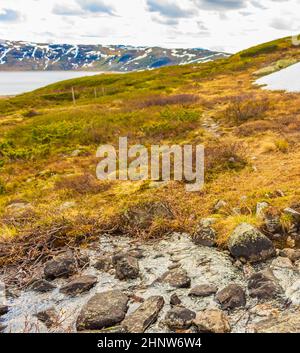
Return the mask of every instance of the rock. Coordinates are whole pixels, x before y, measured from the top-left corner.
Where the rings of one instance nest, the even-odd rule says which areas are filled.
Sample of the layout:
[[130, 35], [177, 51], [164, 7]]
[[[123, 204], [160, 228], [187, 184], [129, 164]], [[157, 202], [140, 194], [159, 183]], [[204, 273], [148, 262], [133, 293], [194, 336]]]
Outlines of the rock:
[[76, 272], [76, 263], [73, 257], [61, 257], [48, 261], [45, 265], [44, 270], [44, 274], [46, 278], [52, 280], [56, 278], [64, 277], [68, 277], [72, 275]]
[[75, 296], [84, 292], [88, 291], [96, 285], [97, 281], [97, 277], [89, 275], [85, 275], [87, 276], [81, 276], [71, 280], [71, 281], [64, 286], [60, 288], [60, 292], [67, 295], [71, 296]]
[[212, 247], [216, 245], [216, 240], [217, 236], [215, 230], [209, 226], [204, 226], [200, 224], [196, 229], [192, 237], [193, 242], [197, 245]]
[[208, 333], [228, 333], [232, 330], [231, 329], [228, 319], [224, 312], [218, 309], [208, 309], [201, 312], [198, 312], [193, 322], [197, 327], [199, 332]]
[[279, 285], [277, 280], [270, 269], [268, 269], [256, 273], [251, 276], [248, 283], [249, 294], [251, 297], [255, 297], [261, 299], [270, 299], [275, 297], [283, 291]]
[[199, 225], [205, 228], [208, 227], [209, 227], [216, 223], [217, 219], [215, 218], [205, 218], [201, 219], [201, 220]]
[[265, 230], [269, 233], [273, 235], [274, 235], [275, 238], [282, 237], [282, 226], [280, 221], [280, 217], [278, 215], [270, 214], [269, 214], [264, 217], [264, 222]]
[[266, 202], [259, 202], [258, 204], [257, 202], [256, 209], [256, 216], [260, 218], [264, 218], [264, 210], [269, 207], [269, 204]]
[[189, 288], [191, 284], [191, 280], [188, 276], [186, 271], [180, 268], [179, 268], [172, 270], [168, 271], [161, 276], [158, 280], [158, 282], [165, 283], [175, 288]]
[[228, 248], [232, 256], [236, 258], [243, 258], [251, 262], [257, 262], [265, 260], [275, 255], [275, 249], [273, 243], [264, 235], [258, 230], [251, 225], [246, 223], [242, 223], [234, 230], [229, 239], [228, 244]]
[[273, 269], [279, 268], [282, 269], [292, 269], [294, 268], [293, 264], [289, 258], [285, 257], [280, 257], [280, 256], [276, 258], [271, 262], [270, 268], [271, 267]]
[[297, 211], [291, 208], [285, 208], [284, 211], [284, 213], [290, 216], [298, 223], [300, 220], [300, 213]]
[[139, 275], [139, 266], [138, 261], [136, 258], [129, 256], [125, 256], [127, 257], [121, 257], [121, 258], [117, 260], [113, 260], [114, 265], [116, 272], [116, 277], [120, 280], [136, 279]]
[[215, 297], [216, 299], [220, 304], [223, 310], [224, 309], [233, 309], [238, 307], [242, 307], [246, 305], [246, 298], [244, 290], [238, 285], [234, 284], [231, 284], [218, 292]]
[[7, 326], [0, 324], [0, 333], [3, 333], [5, 330]]
[[29, 290], [36, 291], [34, 292], [44, 293], [49, 292], [55, 289], [57, 287], [46, 280], [42, 279], [39, 279], [35, 281], [29, 286]]
[[54, 326], [58, 326], [60, 322], [60, 318], [55, 308], [49, 308], [49, 309], [39, 312], [36, 314], [35, 315], [38, 319], [39, 320], [45, 324], [47, 328], [50, 328]]
[[214, 294], [217, 293], [218, 289], [216, 286], [208, 284], [202, 284], [204, 285], [199, 285], [192, 288], [188, 295], [190, 296], [201, 297], [206, 297]]
[[214, 206], [214, 212], [218, 212], [219, 211], [223, 208], [227, 206], [227, 203], [223, 200], [219, 200]]
[[290, 313], [282, 313], [278, 316], [258, 322], [254, 327], [254, 331], [257, 333], [300, 333], [300, 310], [294, 312]]
[[296, 246], [296, 242], [295, 239], [294, 239], [290, 236], [289, 235], [286, 241], [287, 246], [291, 248], [294, 248]]
[[66, 201], [68, 202], [64, 202], [59, 208], [59, 209], [62, 213], [63, 211], [68, 210], [72, 208], [76, 207], [76, 202], [72, 201]]
[[140, 305], [136, 311], [126, 317], [122, 323], [122, 327], [124, 328], [126, 332], [135, 333], [143, 333], [150, 325], [156, 321], [160, 311], [164, 305], [164, 301], [163, 297], [159, 296], [153, 296], [148, 298], [144, 303]]
[[173, 293], [170, 298], [170, 305], [175, 306], [180, 305], [182, 302], [176, 293]]
[[95, 263], [94, 266], [97, 270], [106, 272], [112, 269], [113, 267], [112, 261], [111, 257], [103, 255], [97, 258]]
[[113, 290], [94, 295], [84, 306], [81, 311], [77, 319], [76, 327], [78, 331], [89, 330], [99, 330], [107, 327], [111, 327], [115, 325], [120, 323], [124, 318], [127, 311], [127, 305], [129, 298], [119, 290]]
[[179, 307], [176, 307], [167, 312], [164, 322], [170, 329], [174, 330], [179, 329], [185, 329], [189, 328], [192, 324], [192, 323], [196, 316], [196, 313], [188, 309]]
[[8, 313], [9, 309], [9, 307], [5, 305], [0, 305], [0, 316], [2, 316]]

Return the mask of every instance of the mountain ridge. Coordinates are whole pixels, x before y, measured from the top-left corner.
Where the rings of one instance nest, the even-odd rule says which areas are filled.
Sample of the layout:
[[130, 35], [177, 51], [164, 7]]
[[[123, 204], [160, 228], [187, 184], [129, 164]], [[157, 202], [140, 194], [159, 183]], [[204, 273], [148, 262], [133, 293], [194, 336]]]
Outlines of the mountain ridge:
[[18, 41], [0, 40], [0, 71], [28, 71], [37, 70], [46, 71], [77, 70], [117, 72], [127, 72], [147, 70], [166, 66], [205, 62], [230, 56], [230, 54], [226, 53], [197, 48], [185, 49], [170, 49], [158, 47], [136, 47], [128, 45], [84, 45], [60, 44], [38, 43], [23, 41]]

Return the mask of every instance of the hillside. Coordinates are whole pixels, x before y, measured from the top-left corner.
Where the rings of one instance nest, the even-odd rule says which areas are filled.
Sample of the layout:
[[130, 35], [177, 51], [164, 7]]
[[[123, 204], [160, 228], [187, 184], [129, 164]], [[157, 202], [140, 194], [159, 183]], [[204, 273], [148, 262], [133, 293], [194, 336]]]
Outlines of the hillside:
[[[300, 303], [298, 291], [290, 286], [300, 280], [296, 275], [299, 257], [300, 183], [299, 167], [300, 163], [300, 94], [263, 90], [252, 83], [260, 76], [300, 61], [300, 47], [293, 46], [290, 37], [253, 47], [228, 58], [212, 62], [169, 67], [123, 75], [100, 75], [61, 82], [20, 96], [0, 100], [0, 236], [0, 269], [7, 283], [25, 288], [32, 279], [34, 272], [39, 276], [46, 262], [67, 247], [73, 251], [84, 250], [90, 243], [97, 242], [92, 256], [138, 246], [151, 257], [141, 260], [143, 276], [149, 280], [145, 267], [153, 268], [155, 275], [161, 274], [154, 259], [159, 258], [160, 264], [168, 269], [169, 263], [163, 256], [176, 257], [189, 268], [188, 276], [194, 276], [202, 265], [212, 276], [204, 278], [227, 285], [234, 281], [245, 287], [250, 275], [261, 268], [252, 267], [250, 263], [263, 260], [269, 266], [268, 258], [280, 254], [271, 264], [282, 275], [280, 284], [289, 296], [284, 302]], [[117, 145], [119, 136], [128, 136], [130, 144], [142, 144], [148, 147], [154, 144], [205, 144], [205, 187], [199, 192], [187, 193], [183, 182], [150, 182], [98, 181], [95, 176], [97, 147], [102, 144]], [[236, 227], [245, 223], [238, 230], [245, 233], [254, 231], [254, 239], [262, 239], [264, 247], [258, 258], [234, 255], [231, 235]], [[247, 330], [248, 323], [255, 324], [261, 319], [260, 309], [255, 306], [254, 320], [239, 319], [239, 313], [230, 314], [229, 319], [235, 331]], [[287, 310], [280, 301], [274, 303], [273, 299], [266, 304], [267, 313], [275, 310], [282, 323], [286, 321], [281, 315]], [[231, 254], [197, 246], [207, 236], [218, 249], [230, 250]], [[138, 295], [157, 293], [143, 283], [137, 283]], [[285, 284], [286, 261], [296, 279]], [[269, 322], [269, 326], [259, 325], [255, 330], [259, 332], [272, 332], [273, 326]], [[84, 330], [84, 313], [76, 327]], [[298, 320], [291, 307], [289, 320]], [[155, 248], [156, 242], [166, 237], [165, 243]], [[177, 236], [173, 232], [186, 233], [187, 239]], [[72, 87], [76, 97], [76, 105], [72, 101]]]
[[156, 47], [142, 47], [120, 46], [84, 45], [56, 44], [37, 43], [9, 41], [2, 40], [0, 43], [0, 71], [58, 70], [74, 70], [107, 71], [126, 72], [153, 69], [166, 66], [210, 61], [221, 58], [228, 57], [228, 54], [201, 49], [168, 49]]

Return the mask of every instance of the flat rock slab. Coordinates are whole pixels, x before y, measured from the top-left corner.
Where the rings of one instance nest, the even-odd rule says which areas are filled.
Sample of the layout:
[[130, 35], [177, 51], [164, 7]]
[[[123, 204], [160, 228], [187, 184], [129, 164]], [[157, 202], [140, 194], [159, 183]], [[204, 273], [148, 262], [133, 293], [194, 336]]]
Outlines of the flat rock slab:
[[193, 287], [189, 293], [189, 296], [202, 297], [206, 297], [214, 294], [217, 293], [218, 289], [216, 286], [208, 284], [202, 284], [204, 285], [200, 285]]
[[86, 275], [87, 276], [82, 276], [75, 278], [69, 282], [64, 286], [60, 288], [60, 292], [67, 295], [71, 296], [75, 296], [77, 295], [88, 291], [95, 286], [97, 282], [97, 278], [96, 276]]
[[254, 331], [257, 333], [300, 333], [300, 310], [292, 313], [284, 313], [276, 317], [270, 319], [264, 320], [258, 323], [254, 327]]
[[193, 322], [197, 327], [199, 332], [208, 333], [227, 333], [231, 331], [231, 328], [227, 317], [224, 312], [218, 309], [209, 309], [204, 311], [197, 313], [196, 317]]
[[115, 325], [120, 323], [125, 317], [128, 308], [127, 305], [129, 298], [122, 292], [118, 290], [106, 291], [108, 292], [99, 293], [94, 296], [85, 304], [80, 313], [77, 319], [76, 327], [78, 331], [89, 330], [100, 330], [104, 328], [111, 327]]
[[246, 297], [245, 292], [241, 286], [235, 284], [231, 284], [218, 292], [216, 295], [216, 299], [220, 304], [223, 310], [224, 309], [234, 309], [238, 307], [242, 307], [246, 305]]
[[175, 269], [168, 271], [161, 276], [156, 282], [165, 283], [175, 288], [189, 288], [191, 284], [191, 280], [188, 276], [186, 271], [182, 269], [178, 268], [180, 269]]
[[164, 301], [163, 297], [159, 296], [152, 296], [145, 301], [135, 312], [126, 317], [122, 323], [122, 327], [124, 328], [126, 332], [135, 333], [143, 333], [150, 325], [156, 321], [159, 314], [164, 305]]
[[56, 286], [46, 280], [42, 279], [41, 279], [34, 281], [29, 287], [29, 289], [36, 292], [43, 293], [49, 292], [55, 289], [56, 287]]
[[185, 329], [189, 328], [192, 324], [192, 323], [196, 316], [196, 313], [186, 308], [180, 307], [176, 307], [167, 312], [164, 322], [169, 328], [173, 330], [180, 329]]

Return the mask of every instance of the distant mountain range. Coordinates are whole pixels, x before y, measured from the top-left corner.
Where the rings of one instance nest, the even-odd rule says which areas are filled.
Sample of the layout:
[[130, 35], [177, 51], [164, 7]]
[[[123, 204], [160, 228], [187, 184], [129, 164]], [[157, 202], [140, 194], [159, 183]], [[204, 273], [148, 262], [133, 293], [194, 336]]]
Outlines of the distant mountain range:
[[168, 49], [157, 47], [137, 47], [118, 45], [105, 46], [99, 45], [82, 45], [33, 43], [29, 42], [0, 40], [0, 71], [60, 70], [65, 70], [114, 71], [125, 72], [152, 69], [170, 65], [182, 65], [192, 63], [197, 63], [211, 61], [216, 59], [228, 57], [229, 53], [217, 52], [198, 48], [192, 49]]

